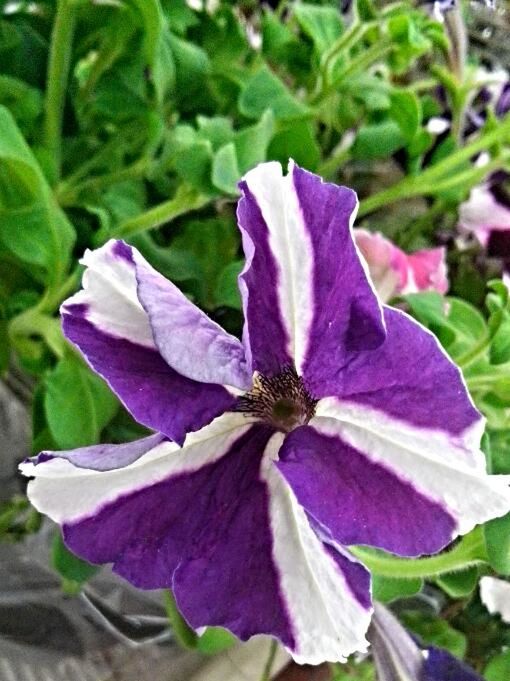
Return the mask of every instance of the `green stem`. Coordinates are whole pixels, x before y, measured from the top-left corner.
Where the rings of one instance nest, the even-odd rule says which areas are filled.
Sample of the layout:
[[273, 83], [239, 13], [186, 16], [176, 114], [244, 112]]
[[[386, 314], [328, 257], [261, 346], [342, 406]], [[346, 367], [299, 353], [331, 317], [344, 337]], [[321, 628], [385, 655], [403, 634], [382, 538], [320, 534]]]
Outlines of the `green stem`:
[[486, 561], [486, 552], [483, 534], [481, 527], [477, 527], [470, 534], [465, 536], [452, 549], [434, 556], [414, 559], [406, 559], [360, 547], [350, 547], [350, 551], [365, 564], [370, 571], [377, 575], [396, 578], [427, 578], [462, 569]]
[[98, 176], [89, 178], [69, 189], [58, 188], [56, 194], [58, 202], [62, 206], [67, 206], [74, 205], [82, 193], [87, 192], [100, 190], [123, 181], [134, 179], [138, 179], [146, 173], [150, 165], [149, 159], [141, 159], [125, 168]]
[[490, 335], [486, 337], [481, 339], [471, 350], [467, 352], [463, 355], [456, 359], [456, 363], [461, 369], [465, 369], [469, 365], [482, 356], [486, 351], [490, 345], [491, 341]]
[[275, 639], [271, 640], [268, 656], [261, 676], [259, 681], [271, 681], [272, 671], [277, 650], [277, 641]]
[[[119, 225], [117, 229], [105, 236], [117, 238], [128, 238], [133, 235], [159, 227], [181, 215], [193, 210], [200, 208], [207, 204], [212, 198], [200, 194], [195, 190], [185, 186], [181, 186], [173, 198], [160, 204], [137, 216], [129, 219]], [[104, 236], [101, 234], [100, 239]]]
[[485, 175], [493, 170], [504, 166], [508, 158], [495, 158], [488, 165], [478, 168], [470, 168], [461, 173], [454, 174], [459, 166], [468, 161], [475, 155], [502, 141], [502, 137], [510, 130], [510, 115], [506, 115], [497, 128], [481, 135], [474, 141], [462, 148], [454, 152], [449, 156], [423, 171], [419, 176], [405, 178], [396, 184], [363, 200], [360, 205], [359, 218], [376, 209], [404, 198], [420, 195], [434, 194], [462, 183], [468, 188], [466, 183], [470, 181], [475, 183], [481, 180]]
[[164, 605], [168, 619], [172, 627], [172, 630], [178, 643], [184, 648], [188, 649], [192, 649], [196, 648], [198, 637], [196, 633], [190, 628], [178, 610], [175, 599], [171, 591], [165, 589], [163, 592], [163, 599]]
[[45, 294], [37, 306], [37, 309], [41, 312], [52, 314], [59, 306], [61, 302], [77, 289], [80, 280], [82, 268], [78, 265], [57, 290], [53, 292], [47, 290]]
[[340, 84], [355, 74], [365, 70], [370, 66], [384, 57], [392, 50], [392, 45], [386, 41], [382, 40], [364, 50], [347, 65], [344, 70], [339, 73], [334, 80], [323, 89], [318, 98], [322, 102], [337, 90]]
[[340, 148], [335, 152], [318, 167], [317, 173], [325, 179], [333, 179], [336, 173], [340, 167], [350, 159], [350, 145]]
[[71, 64], [72, 46], [75, 24], [75, 9], [73, 0], [58, 0], [56, 14], [52, 32], [48, 64], [45, 103], [44, 133], [45, 145], [53, 159], [54, 178], [57, 182], [61, 174], [62, 132], [62, 125], [68, 77]]
[[53, 317], [42, 313], [35, 307], [29, 309], [15, 317], [9, 323], [8, 329], [9, 337], [15, 342], [16, 338], [21, 337], [29, 337], [35, 335], [40, 336], [57, 358], [62, 358], [65, 350], [65, 341], [63, 336], [59, 319]]

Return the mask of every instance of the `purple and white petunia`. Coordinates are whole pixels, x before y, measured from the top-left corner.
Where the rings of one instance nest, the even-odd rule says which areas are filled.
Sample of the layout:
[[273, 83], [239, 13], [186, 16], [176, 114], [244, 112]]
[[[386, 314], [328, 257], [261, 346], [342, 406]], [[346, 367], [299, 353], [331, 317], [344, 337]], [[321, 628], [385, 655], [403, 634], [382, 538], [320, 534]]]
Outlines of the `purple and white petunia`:
[[400, 311], [380, 304], [351, 234], [358, 201], [351, 190], [329, 184], [291, 163], [286, 176], [277, 162], [257, 166], [242, 179], [238, 216], [247, 261], [239, 279], [245, 317], [242, 342], [225, 332], [150, 266], [132, 246], [113, 241], [85, 255], [83, 289], [62, 305], [64, 331], [94, 369], [104, 378], [134, 417], [157, 433], [136, 443], [92, 447], [66, 452], [46, 452], [22, 465], [23, 474], [33, 477], [27, 492], [34, 505], [61, 525], [69, 549], [93, 563], [113, 563], [113, 570], [140, 588], [171, 588], [182, 613], [192, 627], [223, 626], [244, 640], [257, 633], [277, 637], [298, 662], [336, 661], [368, 646], [365, 637], [372, 613], [369, 572], [349, 552], [348, 545], [365, 544], [410, 557], [438, 551], [459, 534], [510, 509], [510, 493], [500, 478], [487, 476], [479, 442], [484, 425], [466, 390], [460, 373], [430, 333]]
[[376, 603], [373, 620], [369, 630], [369, 637], [371, 645], [371, 651], [377, 672], [377, 681], [484, 681], [475, 671], [444, 649], [433, 647], [422, 649], [400, 623], [393, 613], [380, 603]]

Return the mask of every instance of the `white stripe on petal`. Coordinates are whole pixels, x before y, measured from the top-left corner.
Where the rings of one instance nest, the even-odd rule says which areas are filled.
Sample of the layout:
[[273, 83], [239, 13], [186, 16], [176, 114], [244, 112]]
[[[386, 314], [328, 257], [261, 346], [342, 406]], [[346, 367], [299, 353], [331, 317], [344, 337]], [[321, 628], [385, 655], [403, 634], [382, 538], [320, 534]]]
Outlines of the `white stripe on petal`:
[[491, 614], [499, 614], [506, 623], [510, 624], [510, 583], [501, 579], [488, 576], [483, 576], [480, 581], [480, 597], [483, 603]]
[[284, 437], [276, 433], [269, 443], [263, 463], [262, 476], [267, 483], [270, 495], [270, 519], [273, 538], [273, 556], [280, 575], [280, 583], [296, 642], [295, 649], [289, 651], [298, 664], [317, 664], [327, 661], [344, 661], [347, 656], [356, 651], [366, 651], [368, 644], [365, 637], [371, 618], [371, 611], [364, 608], [355, 598], [337, 564], [325, 550], [324, 545], [310, 526], [304, 510], [299, 506], [293, 493], [273, 463]]
[[292, 170], [293, 162], [289, 162], [289, 173], [284, 177], [281, 165], [277, 162], [270, 162], [258, 166], [249, 172], [244, 178], [261, 211], [264, 220], [269, 231], [269, 245], [279, 272], [278, 293], [281, 313], [289, 336], [288, 354], [294, 358], [296, 369], [300, 373], [308, 345], [308, 336], [313, 314], [313, 273], [314, 261], [312, 244], [304, 222], [301, 209], [293, 183]]
[[87, 305], [84, 317], [98, 329], [112, 336], [125, 339], [148, 348], [155, 348], [153, 337], [148, 317], [138, 299], [137, 292], [137, 283], [134, 264], [117, 252], [119, 242], [110, 239], [103, 247], [93, 251], [87, 249], [80, 263], [87, 267], [83, 275], [82, 289], [66, 301], [62, 307], [62, 312], [66, 312], [66, 307], [72, 305]]
[[240, 413], [225, 413], [200, 430], [188, 435], [182, 448], [169, 441], [163, 442], [126, 467], [108, 471], [98, 471], [75, 467], [68, 459], [57, 458], [35, 465], [29, 461], [20, 465], [21, 472], [26, 476], [36, 478], [29, 482], [27, 491], [30, 501], [37, 509], [58, 523], [70, 523], [95, 514], [100, 508], [121, 496], [156, 483], [170, 476], [194, 471], [221, 458], [238, 438], [252, 426], [250, 420]]
[[380, 462], [388, 469], [393, 470], [400, 479], [407, 481], [427, 497], [442, 504], [457, 521], [456, 534], [466, 534], [476, 525], [503, 514], [510, 510], [510, 489], [506, 480], [499, 476], [486, 475], [484, 454], [477, 448], [482, 431], [478, 422], [460, 437], [449, 437], [440, 432], [414, 427], [409, 424], [391, 420], [388, 416], [376, 410], [328, 398], [319, 402], [315, 418], [310, 422], [320, 433], [337, 436], [375, 462]]

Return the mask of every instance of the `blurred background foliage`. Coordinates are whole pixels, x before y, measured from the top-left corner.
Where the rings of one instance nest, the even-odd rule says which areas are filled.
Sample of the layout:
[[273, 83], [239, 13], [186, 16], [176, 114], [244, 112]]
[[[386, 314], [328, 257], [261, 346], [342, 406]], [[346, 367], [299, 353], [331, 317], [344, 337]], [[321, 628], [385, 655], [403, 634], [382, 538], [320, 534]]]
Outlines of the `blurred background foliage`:
[[[243, 262], [234, 215], [238, 180], [245, 171], [264, 160], [294, 161], [328, 180], [353, 186], [361, 200], [358, 224], [386, 235], [407, 252], [440, 244], [448, 248], [451, 298], [432, 292], [407, 295], [396, 301], [432, 330], [463, 371], [474, 400], [489, 421], [484, 446], [492, 472], [510, 474], [510, 308], [507, 288], [498, 280], [510, 252], [493, 258], [477, 242], [458, 247], [458, 208], [473, 188], [494, 172], [510, 171], [510, 118], [482, 93], [510, 63], [509, 18], [504, 2], [495, 10], [472, 4], [441, 14], [443, 3], [377, 2], [289, 2], [150, 0], [2, 0], [0, 18], [0, 369], [7, 378], [18, 371], [28, 378], [33, 422], [32, 452], [131, 439], [143, 434], [101, 379], [94, 375], [61, 336], [58, 305], [80, 285], [80, 255], [112, 238], [124, 238], [230, 332], [240, 335], [242, 320], [236, 280]], [[407, 625], [428, 643], [439, 643], [482, 670], [493, 655], [507, 656], [488, 681], [508, 680], [510, 632], [482, 608], [475, 591], [480, 573], [510, 574], [510, 517], [494, 521], [465, 541], [472, 552], [427, 582], [441, 607], [428, 610], [412, 596], [422, 588], [423, 579], [375, 574], [375, 596], [387, 602], [406, 597], [402, 615]], [[0, 537], [12, 542], [37, 529], [38, 515], [29, 510], [21, 492], [0, 507]], [[70, 554], [56, 538], [52, 561], [71, 591], [94, 572]], [[372, 678], [372, 669], [356, 663], [352, 678]], [[338, 679], [351, 678], [349, 665], [337, 670]]]

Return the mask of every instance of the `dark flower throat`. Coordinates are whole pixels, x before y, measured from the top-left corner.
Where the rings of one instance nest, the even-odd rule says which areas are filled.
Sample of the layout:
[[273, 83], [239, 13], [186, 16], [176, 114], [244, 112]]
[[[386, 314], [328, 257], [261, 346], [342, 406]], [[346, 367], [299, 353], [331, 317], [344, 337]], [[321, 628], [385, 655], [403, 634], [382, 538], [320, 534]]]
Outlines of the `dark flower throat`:
[[241, 397], [240, 396], [236, 410], [258, 418], [283, 432], [289, 432], [298, 426], [307, 424], [314, 414], [317, 401], [309, 394], [304, 385], [302, 378], [298, 376], [294, 368], [285, 368], [281, 373], [269, 378], [259, 374], [255, 379], [253, 389]]

